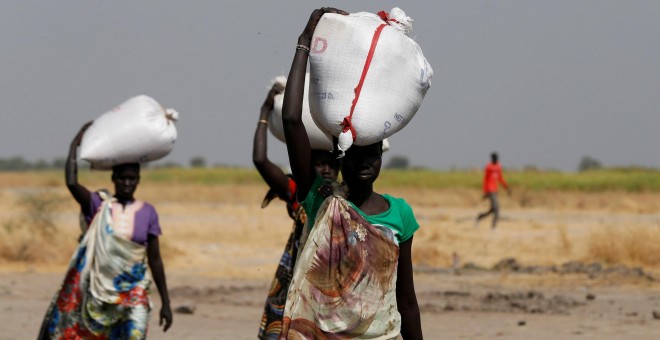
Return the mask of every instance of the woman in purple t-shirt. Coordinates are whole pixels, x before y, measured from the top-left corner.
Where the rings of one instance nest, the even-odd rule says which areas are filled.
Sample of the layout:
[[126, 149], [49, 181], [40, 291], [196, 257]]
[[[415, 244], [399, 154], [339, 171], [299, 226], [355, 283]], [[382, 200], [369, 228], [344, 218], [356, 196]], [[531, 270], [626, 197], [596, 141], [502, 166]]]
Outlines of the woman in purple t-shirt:
[[156, 211], [152, 205], [134, 198], [134, 193], [140, 180], [140, 165], [136, 163], [116, 165], [112, 169], [112, 180], [116, 192], [113, 197], [104, 191], [92, 192], [78, 183], [76, 155], [85, 130], [90, 126], [91, 122], [84, 125], [72, 141], [65, 168], [66, 184], [73, 197], [79, 204], [87, 227], [73, 256], [62, 286], [53, 299], [42, 325], [39, 339], [47, 339], [60, 337], [145, 338], [151, 304], [148, 299], [150, 280], [147, 270], [147, 263], [161, 297], [162, 304], [159, 321], [165, 332], [171, 326], [172, 316], [163, 265], [159, 249], [159, 236], [161, 232]]

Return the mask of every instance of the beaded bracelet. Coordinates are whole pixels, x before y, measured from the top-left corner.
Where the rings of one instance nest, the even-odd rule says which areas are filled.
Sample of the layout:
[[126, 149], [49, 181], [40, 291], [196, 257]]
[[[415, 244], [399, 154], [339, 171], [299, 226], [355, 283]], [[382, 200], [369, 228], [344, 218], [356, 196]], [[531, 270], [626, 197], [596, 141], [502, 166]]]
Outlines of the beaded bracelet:
[[310, 50], [310, 48], [304, 45], [300, 44], [299, 43], [296, 47], [296, 50], [301, 50], [309, 54]]

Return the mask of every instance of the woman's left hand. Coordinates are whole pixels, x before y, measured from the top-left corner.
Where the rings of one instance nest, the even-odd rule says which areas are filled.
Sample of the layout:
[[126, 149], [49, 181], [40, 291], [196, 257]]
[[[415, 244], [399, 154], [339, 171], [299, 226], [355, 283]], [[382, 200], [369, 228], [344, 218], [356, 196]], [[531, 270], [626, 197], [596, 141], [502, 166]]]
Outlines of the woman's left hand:
[[349, 13], [340, 9], [328, 7], [322, 7], [324, 8], [317, 9], [313, 11], [303, 32], [299, 38], [298, 43], [309, 47], [314, 32], [318, 23], [322, 16], [326, 13], [334, 13], [344, 15], [348, 15]]
[[169, 304], [163, 306], [160, 311], [160, 317], [159, 326], [163, 326], [163, 331], [166, 332], [170, 327], [172, 323], [172, 312], [170, 307]]
[[279, 83], [274, 83], [268, 93], [266, 98], [262, 106], [262, 108], [268, 109], [269, 111], [273, 109], [274, 107], [274, 99], [276, 95], [280, 94], [284, 91], [284, 87]]
[[93, 123], [93, 121], [88, 121], [90, 122], [85, 123], [81, 128], [74, 138], [71, 144], [76, 147], [80, 146], [83, 136], [85, 132]]
[[334, 190], [332, 185], [330, 182], [322, 184], [318, 189], [318, 193], [323, 197], [326, 198], [332, 195]]

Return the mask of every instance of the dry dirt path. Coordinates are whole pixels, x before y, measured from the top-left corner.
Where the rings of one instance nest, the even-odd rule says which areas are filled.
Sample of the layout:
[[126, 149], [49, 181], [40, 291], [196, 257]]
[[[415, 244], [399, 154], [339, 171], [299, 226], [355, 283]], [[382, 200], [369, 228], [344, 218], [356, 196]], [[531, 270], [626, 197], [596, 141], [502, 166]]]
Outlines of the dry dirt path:
[[[624, 279], [617, 285], [596, 286], [584, 276], [565, 277], [559, 282], [556, 277], [529, 274], [517, 275], [486, 272], [463, 273], [459, 276], [449, 273], [417, 273], [416, 278], [417, 293], [422, 312], [422, 320], [425, 337], [430, 339], [660, 339], [660, 320], [653, 319], [653, 310], [660, 312], [660, 290], [656, 284], [631, 283]], [[193, 277], [172, 272], [169, 277], [173, 307], [185, 305], [196, 307], [194, 314], [176, 314], [172, 329], [165, 334], [156, 328], [156, 313], [152, 313], [149, 339], [255, 339], [268, 282], [261, 280], [230, 280], [203, 276]], [[53, 293], [62, 277], [61, 273], [6, 272], [0, 275], [0, 317], [3, 331], [0, 335], [0, 339], [30, 339], [36, 336], [43, 314]], [[158, 310], [158, 299], [156, 295], [154, 310]], [[587, 299], [589, 293], [594, 299]]]

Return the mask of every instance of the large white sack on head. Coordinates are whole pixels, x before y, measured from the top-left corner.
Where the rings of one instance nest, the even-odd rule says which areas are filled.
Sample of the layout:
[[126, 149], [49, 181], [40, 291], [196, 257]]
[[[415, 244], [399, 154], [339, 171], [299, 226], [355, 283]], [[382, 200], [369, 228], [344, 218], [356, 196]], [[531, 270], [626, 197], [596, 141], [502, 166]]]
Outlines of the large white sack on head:
[[[389, 15], [383, 12], [378, 15], [364, 12], [354, 13], [346, 16], [337, 14], [324, 14], [315, 30], [310, 49], [310, 74], [309, 103], [313, 119], [321, 129], [331, 135], [339, 137], [339, 149], [345, 151], [353, 144], [366, 145], [378, 142], [400, 130], [413, 118], [430, 86], [433, 72], [417, 43], [406, 35], [412, 31], [412, 19], [408, 18], [402, 10], [394, 7]], [[350, 117], [350, 123], [355, 133], [344, 123], [346, 117]], [[356, 99], [352, 115], [351, 109]]]
[[177, 138], [177, 133], [174, 123], [178, 118], [178, 113], [172, 109], [165, 109], [154, 99], [145, 95], [141, 95], [132, 98], [97, 118], [84, 134], [81, 144], [80, 156], [84, 160], [89, 161], [93, 169], [108, 169], [117, 164], [130, 163], [141, 163], [156, 160], [162, 158], [171, 152]]
[[[309, 78], [309, 74], [306, 74], [305, 80], [302, 113], [302, 120], [309, 138], [310, 144], [312, 149], [323, 150], [333, 150], [332, 138], [321, 130], [318, 127], [311, 116], [309, 108], [308, 98]], [[282, 118], [282, 108], [284, 93], [274, 96], [274, 107], [269, 118], [269, 131], [280, 141], [285, 142]], [[284, 87], [286, 84], [286, 77], [277, 77], [274, 83], [279, 83]]]

